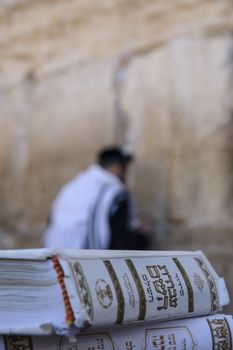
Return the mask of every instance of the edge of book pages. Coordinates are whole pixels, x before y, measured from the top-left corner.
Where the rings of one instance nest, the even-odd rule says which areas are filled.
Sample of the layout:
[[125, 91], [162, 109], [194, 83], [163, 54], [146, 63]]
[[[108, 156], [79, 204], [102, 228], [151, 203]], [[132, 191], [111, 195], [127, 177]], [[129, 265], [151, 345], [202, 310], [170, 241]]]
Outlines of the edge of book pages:
[[68, 335], [80, 332], [89, 328], [96, 329], [101, 329], [115, 325], [126, 325], [139, 322], [163, 321], [212, 314], [222, 310], [223, 306], [229, 303], [229, 298], [224, 279], [219, 277], [205, 256], [201, 251], [190, 252], [176, 251], [107, 251], [85, 250], [68, 250], [34, 249], [32, 250], [18, 250], [0, 251], [0, 259], [21, 260], [38, 260], [57, 259], [54, 266], [59, 265], [57, 272], [58, 276], [62, 271], [62, 276], [59, 281], [62, 291], [64, 314], [69, 314], [68, 320], [61, 323], [57, 322], [55, 317], [45, 323], [41, 319], [37, 327], [24, 326], [23, 320], [20, 326], [9, 329], [0, 330], [0, 333], [29, 334], [53, 334]]
[[227, 350], [232, 350], [232, 346], [233, 340], [232, 336], [233, 326], [233, 317], [229, 315], [218, 314], [210, 316], [166, 322], [156, 323], [141, 323], [133, 326], [117, 327], [93, 333], [88, 332], [79, 335], [74, 338], [72, 343], [65, 337], [51, 336], [43, 337], [23, 335], [16, 336], [10, 335], [0, 336], [0, 350], [88, 350], [148, 350], [206, 350], [210, 349]]

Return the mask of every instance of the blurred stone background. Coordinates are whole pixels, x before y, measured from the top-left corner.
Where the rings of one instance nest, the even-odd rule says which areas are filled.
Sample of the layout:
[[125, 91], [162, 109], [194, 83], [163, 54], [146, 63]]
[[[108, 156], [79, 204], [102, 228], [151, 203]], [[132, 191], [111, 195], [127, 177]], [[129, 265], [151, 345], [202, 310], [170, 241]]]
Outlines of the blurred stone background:
[[39, 247], [52, 200], [61, 186], [78, 172], [93, 161], [96, 150], [105, 145], [115, 143], [126, 145], [135, 152], [137, 159], [131, 171], [130, 184], [139, 204], [140, 212], [151, 219], [155, 234], [152, 248], [169, 249], [200, 249], [204, 251], [219, 272], [224, 275], [233, 297], [233, 282], [230, 271], [233, 260], [232, 246], [233, 240], [233, 78], [233, 0], [69, 0], [46, 1], [42, 0], [1, 0], [0, 5], [0, 224], [0, 249], [8, 248]]

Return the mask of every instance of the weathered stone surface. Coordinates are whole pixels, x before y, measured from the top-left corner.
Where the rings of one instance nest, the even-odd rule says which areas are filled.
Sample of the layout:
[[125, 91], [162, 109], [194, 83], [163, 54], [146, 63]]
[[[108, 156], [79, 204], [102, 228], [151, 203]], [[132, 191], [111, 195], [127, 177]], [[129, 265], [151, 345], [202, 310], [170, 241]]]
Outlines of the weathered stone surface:
[[[27, 179], [27, 186], [25, 190], [25, 209], [26, 221], [42, 223], [47, 218], [51, 201], [62, 185], [83, 168], [94, 161], [95, 151], [104, 144], [111, 142], [112, 136], [113, 110], [113, 95], [111, 87], [112, 83], [111, 78], [114, 65], [111, 61], [98, 62], [100, 63], [77, 65], [57, 76], [52, 76], [42, 81], [34, 86], [34, 92], [31, 115], [28, 126], [28, 145], [29, 153], [28, 166], [25, 175]], [[26, 203], [31, 203], [30, 207]]]
[[11, 84], [21, 80], [29, 72], [37, 76], [43, 76], [52, 71], [62, 69], [78, 61], [93, 60], [109, 57], [118, 56], [136, 51], [140, 52], [159, 45], [163, 45], [172, 38], [185, 34], [213, 36], [223, 32], [229, 32], [233, 28], [232, 13], [232, 0], [175, 0], [171, 1], [157, 0], [101, 0], [97, 2], [93, 0], [75, 0], [69, 1], [59, 0], [50, 2], [43, 0], [2, 0], [0, 8], [0, 33], [1, 81], [4, 86], [5, 79]]
[[1, 211], [2, 221], [6, 226], [17, 224], [20, 217], [22, 215], [21, 204], [23, 196], [25, 177], [25, 169], [27, 161], [27, 148], [28, 136], [25, 130], [25, 125], [27, 121], [29, 111], [28, 106], [29, 101], [27, 98], [27, 82], [24, 86], [22, 83], [21, 89], [14, 88], [0, 95], [1, 104], [0, 129], [0, 151], [0, 175], [1, 179], [0, 183], [1, 199]]
[[231, 54], [233, 47], [233, 42], [231, 36], [222, 36], [213, 39], [184, 37], [168, 42], [166, 46], [142, 56], [132, 56], [122, 86], [124, 118], [128, 118], [128, 133], [126, 137], [127, 141], [138, 154], [138, 161], [134, 183], [140, 198], [143, 198], [143, 207], [160, 221], [171, 221], [193, 225], [194, 224], [221, 223], [228, 219], [230, 206], [226, 209], [226, 201], [232, 181], [232, 175], [227, 168], [229, 160], [228, 146], [231, 142], [231, 136], [227, 131], [232, 128], [231, 111], [231, 90], [229, 77], [232, 71]]
[[1, 169], [5, 169], [1, 176], [3, 180], [1, 189], [4, 193], [2, 207], [5, 213], [5, 219], [11, 226], [15, 225], [27, 231], [36, 226], [41, 230], [46, 223], [52, 199], [58, 191], [63, 183], [68, 180], [80, 170], [92, 162], [97, 148], [110, 143], [112, 139], [113, 107], [112, 77], [114, 69], [114, 62], [108, 61], [95, 62], [97, 63], [77, 65], [58, 75], [52, 75], [40, 81], [36, 81], [29, 77], [20, 84], [20, 88], [14, 88], [2, 98], [3, 105], [7, 106], [3, 115], [0, 119], [3, 125], [1, 130], [3, 137], [1, 141], [3, 147], [1, 151], [3, 164]]

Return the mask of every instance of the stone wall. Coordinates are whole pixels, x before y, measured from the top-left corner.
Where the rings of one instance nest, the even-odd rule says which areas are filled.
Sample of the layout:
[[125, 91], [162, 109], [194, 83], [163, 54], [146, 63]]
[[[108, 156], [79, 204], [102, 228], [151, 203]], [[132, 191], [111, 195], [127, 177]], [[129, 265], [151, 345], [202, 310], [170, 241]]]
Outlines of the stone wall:
[[[184, 36], [170, 41], [165, 46], [139, 57], [134, 57], [129, 65], [123, 91], [125, 112], [129, 120], [128, 141], [136, 151], [140, 166], [135, 177], [135, 184], [146, 208], [153, 211], [158, 220], [184, 223], [188, 225], [227, 222], [230, 204], [227, 200], [232, 181], [228, 166], [230, 161], [229, 156], [231, 140], [231, 135], [227, 132], [232, 128], [231, 105], [231, 94], [230, 77], [232, 66], [230, 59], [233, 46], [231, 36], [223, 35], [213, 38]], [[142, 177], [146, 181], [139, 181]]]
[[137, 161], [132, 172], [131, 183], [141, 206], [141, 210], [154, 219], [156, 225], [176, 224], [193, 225], [229, 225], [232, 206], [232, 184], [231, 175], [232, 83], [233, 43], [231, 31], [233, 26], [232, 3], [226, 0], [218, 1], [176, 0], [172, 1], [102, 0], [97, 3], [92, 0], [66, 2], [61, 0], [55, 2], [18, 0], [3, 0], [0, 7], [0, 190], [1, 203], [0, 226], [23, 231], [43, 230], [46, 222], [51, 201], [62, 184], [92, 161], [96, 149], [105, 144], [115, 142], [128, 145], [137, 154]]
[[101, 0], [98, 4], [92, 0], [66, 2], [61, 0], [55, 2], [18, 0], [3, 0], [0, 9], [0, 187], [1, 206], [0, 223], [2, 227], [8, 226], [17, 231], [42, 231], [46, 222], [51, 201], [62, 184], [92, 161], [96, 148], [114, 142], [128, 145], [138, 156], [132, 172], [131, 184], [137, 196], [142, 211], [151, 217], [157, 226], [176, 225], [230, 225], [232, 206], [232, 155], [231, 142], [232, 118], [233, 6], [230, 0], [215, 1], [179, 0], [170, 1], [110, 0]]

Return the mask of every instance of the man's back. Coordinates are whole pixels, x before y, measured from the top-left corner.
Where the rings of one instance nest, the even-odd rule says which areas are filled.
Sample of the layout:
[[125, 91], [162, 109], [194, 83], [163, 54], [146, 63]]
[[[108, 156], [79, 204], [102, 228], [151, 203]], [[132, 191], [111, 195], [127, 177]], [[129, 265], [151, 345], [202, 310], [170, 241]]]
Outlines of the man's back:
[[[109, 224], [108, 220], [109, 210], [114, 197], [124, 189], [124, 185], [114, 176], [98, 165], [95, 165], [90, 167], [75, 178], [63, 187], [55, 200], [51, 211], [50, 224], [45, 234], [45, 247], [70, 248], [96, 248], [100, 249], [107, 248], [110, 239], [109, 234]], [[98, 212], [98, 221], [94, 219]]]

